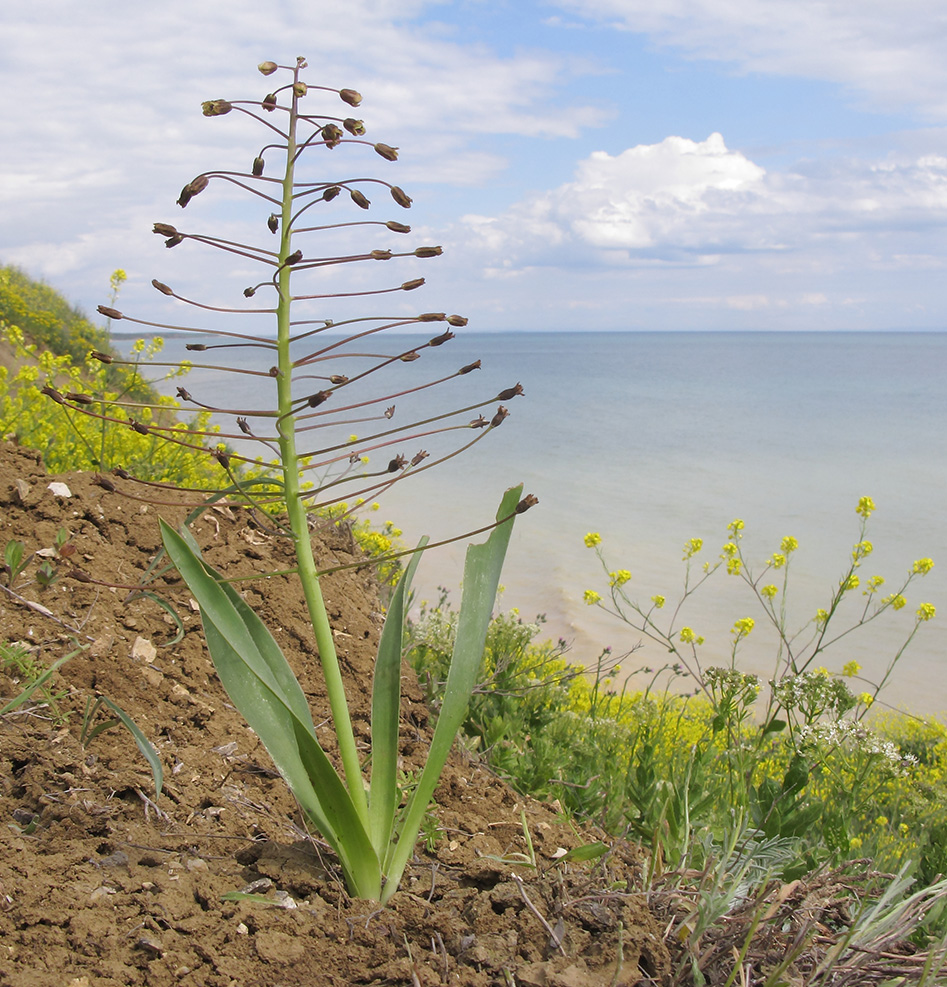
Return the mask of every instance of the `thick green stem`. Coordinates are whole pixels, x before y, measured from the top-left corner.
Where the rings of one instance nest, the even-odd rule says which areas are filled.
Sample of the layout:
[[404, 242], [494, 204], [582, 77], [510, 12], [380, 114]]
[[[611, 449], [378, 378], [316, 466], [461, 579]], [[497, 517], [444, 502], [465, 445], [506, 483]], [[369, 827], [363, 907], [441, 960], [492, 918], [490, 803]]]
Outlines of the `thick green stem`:
[[291, 223], [293, 199], [296, 147], [297, 102], [299, 97], [294, 94], [289, 120], [286, 167], [283, 183], [278, 285], [279, 295], [277, 307], [279, 376], [277, 380], [279, 409], [279, 442], [284, 482], [284, 493], [289, 520], [294, 536], [298, 570], [315, 636], [316, 645], [324, 676], [347, 787], [358, 813], [367, 825], [368, 811], [360, 763], [339, 664], [313, 555], [305, 504], [301, 496], [295, 430], [295, 417], [289, 413], [292, 403], [292, 370], [290, 354], [291, 268], [284, 262], [293, 253]]

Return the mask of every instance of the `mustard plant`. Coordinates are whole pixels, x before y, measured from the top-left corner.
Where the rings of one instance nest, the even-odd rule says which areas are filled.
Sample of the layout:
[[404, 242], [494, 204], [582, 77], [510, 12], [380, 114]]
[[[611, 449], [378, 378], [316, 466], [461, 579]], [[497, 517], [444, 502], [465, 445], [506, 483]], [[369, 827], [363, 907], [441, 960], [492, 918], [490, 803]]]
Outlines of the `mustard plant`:
[[[323, 173], [335, 171], [339, 154], [370, 152], [391, 163], [398, 159], [397, 147], [367, 140], [364, 121], [348, 116], [326, 116], [308, 104], [330, 96], [352, 109], [362, 100], [354, 89], [330, 89], [304, 82], [305, 59], [287, 67], [267, 60], [258, 69], [266, 78], [282, 72], [287, 81], [258, 100], [211, 99], [201, 104], [205, 117], [246, 116], [265, 127], [267, 143], [255, 153], [250, 169], [206, 171], [185, 184], [177, 201], [182, 209], [212, 185], [240, 189], [264, 205], [259, 242], [245, 243], [156, 223], [153, 228], [169, 248], [208, 246], [263, 269], [262, 279], [246, 287], [238, 306], [207, 305], [186, 297], [158, 279], [151, 283], [160, 294], [200, 310], [234, 315], [233, 329], [160, 323], [136, 318], [109, 305], [98, 308], [106, 318], [164, 331], [200, 332], [205, 342], [187, 344], [190, 352], [210, 353], [208, 368], [249, 375], [262, 392], [268, 384], [276, 392], [269, 407], [220, 408], [210, 396], [178, 388], [180, 400], [237, 422], [234, 432], [188, 431], [176, 423], [145, 421], [139, 405], [114, 400], [107, 417], [130, 416], [130, 429], [204, 454], [223, 470], [220, 493], [242, 498], [292, 541], [335, 730], [341, 767], [338, 771], [320, 745], [306, 699], [276, 641], [234, 588], [205, 562], [188, 531], [160, 522], [164, 547], [199, 604], [209, 651], [225, 689], [266, 747], [309, 821], [336, 853], [351, 894], [384, 902], [395, 892], [423, 825], [426, 810], [477, 681], [487, 629], [513, 519], [536, 502], [519, 487], [505, 493], [495, 519], [467, 535], [490, 531], [487, 541], [468, 547], [461, 610], [447, 688], [425, 765], [404, 806], [399, 809], [398, 752], [402, 639], [408, 589], [418, 556], [414, 555], [391, 597], [379, 645], [372, 692], [370, 778], [363, 773], [309, 527], [326, 515], [334, 522], [349, 516], [357, 505], [454, 457], [498, 428], [509, 414], [505, 404], [522, 393], [520, 385], [466, 401], [462, 407], [415, 421], [398, 413], [413, 392], [472, 374], [481, 362], [470, 363], [444, 378], [398, 385], [393, 393], [378, 385], [384, 371], [419, 360], [425, 350], [448, 343], [467, 319], [439, 312], [380, 315], [349, 315], [343, 303], [366, 296], [410, 293], [424, 285], [421, 276], [377, 288], [333, 283], [333, 271], [341, 265], [374, 265], [400, 258], [425, 260], [442, 254], [439, 245], [400, 250], [387, 245], [412, 231], [402, 221], [364, 219], [376, 189], [405, 211], [413, 202], [400, 187], [382, 179], [322, 177], [308, 164], [320, 152]], [[436, 336], [384, 353], [386, 329], [447, 324]], [[261, 351], [260, 370], [237, 370], [216, 361], [231, 346], [253, 346]], [[335, 253], [314, 254], [309, 245], [314, 234], [345, 241]], [[350, 236], [368, 232], [383, 239], [381, 247], [352, 247]], [[400, 451], [405, 442], [442, 444], [438, 453]], [[256, 444], [257, 457], [220, 445], [225, 441]], [[252, 334], [246, 325], [254, 320], [270, 326]], [[262, 471], [248, 480], [240, 466]], [[344, 314], [326, 317], [333, 301]], [[351, 434], [356, 424], [368, 434]]]

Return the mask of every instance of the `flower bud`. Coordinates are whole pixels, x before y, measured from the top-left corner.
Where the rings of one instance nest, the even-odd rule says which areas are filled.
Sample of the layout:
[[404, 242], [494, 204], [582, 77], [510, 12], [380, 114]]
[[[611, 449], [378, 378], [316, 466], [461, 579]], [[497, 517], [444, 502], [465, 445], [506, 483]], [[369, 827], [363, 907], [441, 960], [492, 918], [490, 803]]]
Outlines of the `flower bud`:
[[452, 331], [448, 330], [438, 336], [429, 340], [428, 345], [432, 347], [437, 347], [456, 337]]
[[405, 282], [401, 285], [401, 289], [406, 291], [413, 290], [423, 285], [425, 282], [425, 278], [418, 278]]
[[92, 482], [110, 492], [116, 492], [116, 485], [107, 477], [97, 473], [93, 478]]
[[388, 221], [385, 225], [390, 231], [403, 234], [410, 233], [411, 231], [411, 227], [394, 221]]
[[133, 430], [139, 434], [144, 435], [150, 434], [150, 430], [149, 427], [134, 419], [129, 419], [128, 424]]
[[392, 197], [396, 202], [396, 203], [404, 208], [410, 208], [411, 204], [413, 200], [398, 186], [392, 186], [390, 190]]
[[91, 396], [77, 392], [70, 392], [65, 394], [65, 398], [77, 404], [89, 405], [94, 403], [94, 400]]
[[331, 123], [324, 126], [321, 131], [321, 135], [326, 144], [329, 148], [333, 148], [339, 144], [343, 136], [343, 131], [337, 126]]
[[249, 298], [253, 297], [256, 292], [256, 287], [246, 287], [243, 292], [244, 297]]
[[494, 428], [500, 425], [509, 414], [508, 410], [502, 405], [498, 407], [496, 414], [490, 422], [490, 427]]
[[298, 263], [302, 260], [303, 256], [301, 249], [295, 251], [286, 258], [285, 265], [292, 266]]
[[277, 63], [270, 61], [265, 61], [258, 64], [258, 71], [265, 76], [269, 76], [279, 69]]
[[[83, 583], [91, 583], [92, 579], [88, 574], [78, 569], [72, 568], [66, 575], [66, 577]], [[115, 490], [114, 485], [110, 489]]]
[[181, 243], [185, 239], [184, 235], [180, 234], [176, 234], [165, 241], [165, 248], [172, 248], [176, 246]]
[[343, 128], [354, 136], [363, 136], [366, 132], [363, 120], [349, 118], [343, 119]]
[[375, 144], [374, 145], [374, 151], [387, 160], [392, 161], [396, 161], [398, 158], [398, 149], [380, 142]]
[[265, 164], [265, 159], [261, 156], [257, 156], [254, 160], [252, 166], [252, 175], [255, 177], [259, 177], [263, 175]]
[[112, 473], [122, 479], [129, 480], [133, 478], [129, 472], [120, 467], [116, 467], [112, 469]]
[[419, 450], [411, 460], [410, 463], [411, 466], [415, 466], [422, 462], [425, 459], [429, 457], [429, 453], [424, 450]]
[[420, 354], [415, 351], [411, 351], [400, 356], [401, 362], [413, 362], [420, 358]]
[[179, 234], [178, 233], [177, 229], [172, 225], [164, 223], [155, 223], [153, 226], [153, 233], [166, 237], [172, 237]]
[[202, 102], [202, 109], [203, 115], [209, 117], [228, 114], [232, 109], [231, 103], [226, 100], [220, 99]]
[[454, 327], [463, 327], [468, 324], [468, 320], [465, 316], [455, 315], [448, 316], [447, 320], [448, 324]]
[[367, 210], [370, 206], [370, 201], [365, 197], [363, 193], [356, 189], [352, 189], [350, 193], [351, 200], [360, 207]]
[[483, 428], [487, 426], [489, 422], [482, 415], [468, 423], [468, 427], [476, 429]]
[[395, 412], [395, 406], [393, 405], [385, 409], [384, 413], [384, 417], [390, 420], [393, 416]]
[[46, 384], [41, 390], [41, 392], [54, 400], [58, 404], [64, 404], [64, 400], [61, 394], [54, 388], [50, 385]]
[[314, 408], [322, 404], [331, 396], [329, 391], [322, 391], [310, 396], [307, 402], [308, 407]]
[[243, 433], [248, 435], [252, 435], [252, 432], [246, 418], [237, 417], [236, 421], [238, 426]]
[[225, 470], [229, 470], [231, 461], [229, 455], [224, 451], [220, 449], [212, 451], [212, 455]]
[[520, 500], [515, 509], [515, 514], [520, 514], [524, 513], [539, 502], [537, 497], [531, 494], [529, 494]]
[[100, 304], [97, 308], [98, 313], [110, 319], [117, 320], [123, 319], [123, 313], [113, 308], [101, 305]]
[[267, 226], [271, 233], [277, 233], [279, 226], [279, 216], [274, 213], [267, 218]]
[[269, 376], [275, 379], [280, 377], [280, 371], [278, 366], [274, 365], [267, 371]]
[[429, 322], [444, 321], [446, 317], [445, 313], [433, 312], [429, 313], [424, 313], [416, 317], [419, 322]]
[[209, 181], [206, 175], [201, 175], [184, 186], [177, 202], [183, 209], [194, 196], [198, 194], [206, 188]]
[[307, 94], [308, 88], [304, 82], [299, 81], [294, 83], [292, 87], [295, 96], [302, 97]]
[[277, 98], [275, 94], [271, 93], [266, 96], [262, 102], [263, 109], [268, 112], [272, 112], [277, 106]]
[[340, 374], [334, 374], [329, 377], [330, 382], [335, 385], [342, 385], [347, 383], [349, 379], [347, 376]]
[[174, 294], [172, 289], [168, 286], [160, 282], [153, 278], [152, 283], [153, 287], [163, 294], [170, 296]]
[[176, 394], [178, 398], [184, 401], [192, 401], [193, 399], [190, 393], [183, 387], [178, 387], [176, 390]]
[[391, 260], [392, 254], [390, 250], [375, 249], [377, 250], [372, 250], [370, 255], [373, 260]]
[[464, 375], [481, 368], [481, 360], [478, 360], [465, 366], [458, 371], [458, 375]]
[[339, 195], [341, 191], [341, 187], [337, 186], [330, 186], [329, 188], [325, 189], [322, 196], [323, 200], [327, 202], [332, 200]]
[[392, 473], [404, 468], [407, 464], [407, 461], [403, 455], [400, 454], [390, 461], [387, 468], [387, 472]]
[[439, 256], [443, 253], [442, 247], [438, 246], [423, 246], [415, 249], [413, 254], [417, 257], [424, 258]]
[[354, 107], [360, 104], [362, 97], [357, 91], [350, 89], [341, 89], [339, 92], [340, 98], [346, 103]]
[[99, 361], [105, 364], [112, 364], [114, 359], [112, 355], [99, 351], [91, 351], [89, 355], [91, 358]]
[[516, 396], [523, 395], [524, 392], [521, 384], [518, 382], [513, 388], [509, 388], [502, 391], [497, 395], [496, 400], [501, 401], [507, 401]]
[[196, 352], [205, 352], [208, 348], [206, 344], [198, 343], [187, 343], [185, 347], [187, 351]]

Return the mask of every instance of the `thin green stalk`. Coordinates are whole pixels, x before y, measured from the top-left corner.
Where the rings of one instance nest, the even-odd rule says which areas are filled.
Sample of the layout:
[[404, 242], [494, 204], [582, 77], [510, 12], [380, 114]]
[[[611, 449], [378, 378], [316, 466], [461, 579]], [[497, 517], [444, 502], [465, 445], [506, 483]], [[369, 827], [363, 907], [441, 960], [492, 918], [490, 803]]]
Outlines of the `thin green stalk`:
[[285, 262], [292, 253], [292, 216], [298, 109], [298, 97], [294, 92], [289, 119], [285, 175], [283, 182], [278, 284], [277, 322], [278, 334], [277, 344], [279, 375], [277, 382], [279, 409], [279, 441], [287, 512], [294, 536], [299, 575], [315, 636], [317, 649], [324, 676], [347, 787], [360, 817], [367, 825], [368, 807], [363, 784], [361, 768], [340, 668], [313, 555], [305, 507], [301, 494], [295, 432], [295, 418], [290, 412], [292, 405], [292, 362], [290, 356], [291, 307], [291, 267]]

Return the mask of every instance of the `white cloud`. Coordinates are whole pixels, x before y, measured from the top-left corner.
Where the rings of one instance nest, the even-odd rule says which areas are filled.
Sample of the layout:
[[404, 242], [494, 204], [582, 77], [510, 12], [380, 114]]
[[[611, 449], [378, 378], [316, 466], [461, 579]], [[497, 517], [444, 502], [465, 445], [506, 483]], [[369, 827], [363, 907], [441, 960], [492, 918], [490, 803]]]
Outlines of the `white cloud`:
[[574, 13], [649, 35], [660, 44], [675, 46], [695, 57], [733, 63], [743, 71], [801, 77], [837, 82], [851, 90], [867, 108], [878, 110], [910, 109], [929, 121], [947, 121], [947, 22], [941, 0], [784, 0], [557, 0], [560, 6]]

